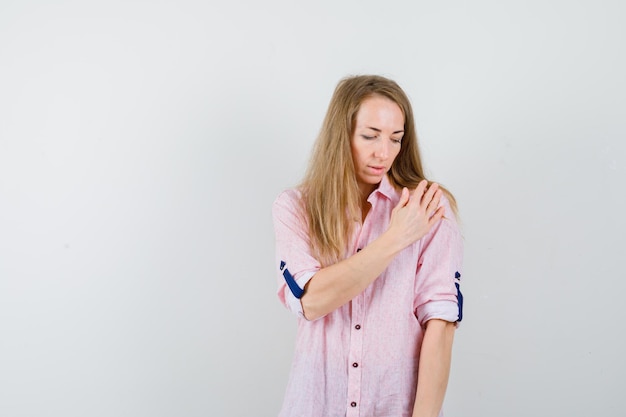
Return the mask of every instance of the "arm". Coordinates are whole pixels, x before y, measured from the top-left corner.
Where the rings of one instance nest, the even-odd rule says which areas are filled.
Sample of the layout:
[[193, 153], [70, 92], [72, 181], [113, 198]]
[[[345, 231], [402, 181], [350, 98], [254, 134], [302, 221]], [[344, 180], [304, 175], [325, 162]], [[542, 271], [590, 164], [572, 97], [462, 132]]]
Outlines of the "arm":
[[413, 417], [437, 417], [442, 407], [447, 386], [450, 368], [452, 346], [456, 324], [433, 318], [426, 323], [426, 329], [421, 349], [419, 364], [418, 379]]
[[386, 232], [359, 252], [348, 258], [333, 265], [320, 269], [307, 284], [301, 300], [304, 315], [310, 321], [324, 316], [348, 302], [359, 294], [379, 276], [399, 252], [425, 235], [442, 217], [444, 213], [443, 207], [438, 208], [441, 192], [435, 183], [426, 191], [427, 181], [422, 181], [411, 195], [405, 187], [398, 204], [393, 211], [389, 227]]

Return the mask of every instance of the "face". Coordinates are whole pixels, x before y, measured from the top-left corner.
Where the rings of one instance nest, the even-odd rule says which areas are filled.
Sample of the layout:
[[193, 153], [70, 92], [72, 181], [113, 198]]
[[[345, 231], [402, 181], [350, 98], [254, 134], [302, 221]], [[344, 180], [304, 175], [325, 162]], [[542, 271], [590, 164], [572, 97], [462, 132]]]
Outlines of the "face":
[[404, 134], [404, 116], [399, 106], [389, 99], [381, 96], [374, 96], [366, 99], [362, 102], [356, 116], [355, 128], [351, 141], [352, 156], [355, 168], [357, 181], [364, 197], [368, 196], [378, 185], [391, 167], [401, 148], [401, 141]]

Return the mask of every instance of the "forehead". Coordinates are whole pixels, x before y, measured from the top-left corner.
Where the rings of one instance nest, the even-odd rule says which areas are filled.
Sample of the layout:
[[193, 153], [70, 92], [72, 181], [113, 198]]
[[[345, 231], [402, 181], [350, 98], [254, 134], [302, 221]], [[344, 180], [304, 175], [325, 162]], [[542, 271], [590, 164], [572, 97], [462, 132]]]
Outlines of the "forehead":
[[388, 125], [395, 125], [395, 127], [402, 127], [404, 124], [404, 113], [398, 104], [394, 101], [386, 97], [379, 95], [374, 95], [366, 98], [362, 101], [355, 116], [355, 121], [357, 126], [363, 123], [382, 123]]

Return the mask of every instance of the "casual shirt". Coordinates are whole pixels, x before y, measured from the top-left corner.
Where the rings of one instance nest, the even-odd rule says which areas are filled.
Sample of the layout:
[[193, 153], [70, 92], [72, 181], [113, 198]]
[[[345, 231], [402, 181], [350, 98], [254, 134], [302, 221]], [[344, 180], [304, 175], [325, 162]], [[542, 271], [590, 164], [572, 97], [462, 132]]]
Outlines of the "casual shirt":
[[[322, 266], [311, 252], [307, 223], [300, 209], [301, 192], [294, 189], [282, 192], [274, 202], [273, 213], [276, 241], [276, 265], [278, 273], [278, 296], [281, 302], [298, 316], [296, 348], [280, 417], [411, 417], [415, 399], [419, 358], [425, 323], [432, 318], [458, 323], [462, 317], [462, 296], [459, 289], [463, 247], [459, 229], [447, 199], [442, 196], [441, 203], [445, 208], [445, 216], [421, 239], [398, 253], [381, 275], [360, 294], [349, 302], [323, 317], [311, 322], [304, 317], [301, 303], [287, 281], [295, 281], [296, 295]], [[357, 221], [349, 249], [352, 254], [365, 247], [387, 230], [393, 210], [401, 196], [385, 176], [379, 186], [368, 198], [371, 208], [363, 223]]]

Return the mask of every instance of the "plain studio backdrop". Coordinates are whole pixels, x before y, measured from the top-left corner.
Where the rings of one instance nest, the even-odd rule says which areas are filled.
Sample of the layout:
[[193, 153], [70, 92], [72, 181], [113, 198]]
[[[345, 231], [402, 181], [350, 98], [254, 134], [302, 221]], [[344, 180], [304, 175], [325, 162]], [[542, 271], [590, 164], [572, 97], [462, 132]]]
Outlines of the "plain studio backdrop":
[[210, 416], [271, 417], [278, 413], [286, 385], [295, 337], [295, 319], [277, 302], [271, 205], [278, 192], [299, 182], [336, 82], [348, 74], [376, 73], [396, 79], [412, 99], [428, 174], [451, 189], [458, 199], [466, 246], [464, 275], [465, 319], [456, 337], [452, 372], [445, 405], [447, 417], [618, 416], [626, 415], [624, 341], [626, 170], [626, 6], [621, 0], [529, 1], [222, 1], [3, 1], [0, 5], [0, 417], [45, 416], [177, 417]]

